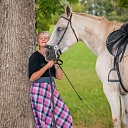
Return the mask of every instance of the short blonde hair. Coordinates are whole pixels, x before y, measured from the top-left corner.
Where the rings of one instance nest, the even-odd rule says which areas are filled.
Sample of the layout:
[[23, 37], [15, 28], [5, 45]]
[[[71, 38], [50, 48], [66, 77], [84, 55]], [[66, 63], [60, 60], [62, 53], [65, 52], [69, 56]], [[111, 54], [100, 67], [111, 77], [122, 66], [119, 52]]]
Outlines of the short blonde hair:
[[43, 31], [39, 33], [38, 32], [36, 39], [37, 42], [38, 40], [39, 35], [41, 35], [41, 34], [45, 36], [46, 38], [50, 39], [50, 35], [48, 31]]

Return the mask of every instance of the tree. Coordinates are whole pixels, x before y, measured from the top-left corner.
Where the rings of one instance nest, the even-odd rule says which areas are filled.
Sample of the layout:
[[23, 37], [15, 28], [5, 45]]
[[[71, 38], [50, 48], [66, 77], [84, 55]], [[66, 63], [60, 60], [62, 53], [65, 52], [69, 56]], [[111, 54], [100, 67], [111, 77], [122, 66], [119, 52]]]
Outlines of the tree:
[[123, 8], [128, 8], [128, 0], [118, 0], [118, 5]]
[[81, 2], [85, 7], [85, 12], [91, 14], [98, 16], [102, 16], [107, 18], [110, 22], [111, 21], [126, 22], [128, 18], [127, 12], [128, 12], [127, 6], [128, 8], [128, 4], [127, 0], [106, 0], [108, 1], [104, 0], [81, 0]]
[[49, 30], [51, 24], [52, 26], [54, 23], [53, 18], [52, 16], [56, 14], [57, 15], [61, 15], [64, 10], [65, 5], [66, 5], [69, 3], [67, 2], [72, 3], [78, 3], [78, 0], [36, 0], [36, 24], [37, 34], [40, 31], [45, 30]]
[[[51, 14], [55, 14], [57, 12], [61, 12], [64, 7], [60, 4], [59, 0], [52, 0], [54, 1], [48, 0], [36, 0], [36, 18], [35, 17], [35, 1], [33, 0], [0, 0], [0, 36], [0, 84], [1, 82], [0, 89], [0, 128], [33, 128], [34, 125], [32, 116], [30, 103], [29, 96], [30, 85], [28, 77], [28, 61], [29, 57], [35, 50], [35, 19], [36, 19], [36, 23], [37, 29], [48, 30], [48, 27], [44, 27], [48, 25], [52, 22], [50, 22]], [[71, 3], [76, 1], [78, 0], [67, 0]]]
[[29, 98], [29, 90], [30, 86], [27, 73], [28, 71], [27, 66], [28, 68], [28, 58], [35, 48], [34, 44], [35, 40], [35, 13], [34, 4], [35, 4], [34, 0], [1, 0], [0, 3], [0, 57], [0, 128], [32, 128], [33, 126], [33, 121], [31, 113], [31, 108]]
[[85, 12], [85, 6], [84, 5], [80, 3], [75, 3], [77, 4], [70, 4], [70, 5], [72, 8], [74, 12], [83, 13]]

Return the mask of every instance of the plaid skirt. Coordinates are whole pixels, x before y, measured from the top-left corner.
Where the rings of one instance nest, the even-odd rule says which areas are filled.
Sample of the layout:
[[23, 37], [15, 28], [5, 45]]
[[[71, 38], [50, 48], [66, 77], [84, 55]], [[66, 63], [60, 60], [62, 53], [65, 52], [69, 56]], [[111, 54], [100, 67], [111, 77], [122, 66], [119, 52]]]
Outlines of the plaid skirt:
[[[37, 83], [32, 83], [30, 91], [30, 96], [31, 104], [34, 116], [35, 122], [35, 128], [53, 128], [52, 108], [51, 85], [48, 83], [39, 83], [35, 82]], [[56, 127], [59, 128], [73, 128], [72, 117], [68, 108], [60, 96], [56, 88], [56, 86], [54, 82], [52, 82], [53, 89], [54, 91], [53, 96], [54, 94], [54, 115], [56, 123]]]

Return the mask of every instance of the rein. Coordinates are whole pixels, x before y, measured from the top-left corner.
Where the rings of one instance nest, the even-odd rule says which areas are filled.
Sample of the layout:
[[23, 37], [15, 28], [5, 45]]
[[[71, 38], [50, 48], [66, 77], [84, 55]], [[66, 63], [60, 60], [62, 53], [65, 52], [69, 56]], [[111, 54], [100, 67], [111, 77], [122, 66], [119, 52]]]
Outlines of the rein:
[[[69, 24], [70, 24], [72, 30], [76, 38], [76, 39], [78, 43], [78, 39], [74, 29], [73, 29], [71, 21], [72, 15], [73, 14], [71, 14], [69, 19], [65, 17], [61, 16], [60, 18], [63, 18], [67, 20], [68, 22], [68, 23], [62, 36], [58, 42], [55, 46], [47, 45], [44, 47], [52, 50], [53, 50], [55, 55], [55, 60], [54, 60], [56, 64], [58, 64], [61, 69], [66, 77], [68, 81], [72, 87], [79, 98], [81, 101], [82, 99], [79, 95], [69, 79], [64, 71], [60, 65], [64, 64], [63, 63], [63, 61], [59, 59], [60, 55], [62, 54], [60, 48], [59, 50], [59, 46], [58, 46], [63, 38], [68, 28]], [[52, 84], [51, 75], [50, 68], [49, 71], [49, 75], [51, 88], [52, 100], [52, 112], [53, 124], [53, 128], [56, 128], [56, 123], [55, 118], [54, 114], [55, 116], [54, 112], [55, 114], [54, 109], [55, 111], [54, 102], [54, 92]]]
[[[49, 76], [51, 89], [51, 96], [52, 100], [51, 98], [52, 102], [52, 114], [53, 124], [53, 128], [57, 128], [56, 124], [55, 115], [55, 108], [54, 104], [55, 106], [54, 99], [54, 89], [53, 89], [51, 76], [50, 67], [49, 70]], [[62, 65], [57, 63], [63, 72], [67, 79], [70, 84], [79, 98], [81, 101], [82, 99], [79, 95], [74, 87], [69, 79], [64, 71], [60, 65]], [[63, 63], [62, 59], [61, 61], [60, 59], [61, 63]]]
[[76, 39], [78, 43], [78, 39], [74, 29], [73, 29], [71, 21], [72, 16], [72, 12], [69, 18], [69, 19], [65, 17], [62, 16], [59, 18], [63, 18], [67, 20], [68, 22], [68, 23], [64, 32], [62, 36], [58, 42], [57, 45], [53, 46], [49, 45], [47, 45], [44, 47], [52, 50], [54, 50], [55, 55], [56, 59], [53, 61], [57, 62], [55, 63], [58, 64], [66, 77], [72, 87], [76, 93], [80, 100], [82, 100], [82, 99], [78, 94], [71, 82], [64, 71], [60, 65], [64, 64], [63, 63], [63, 61], [59, 59], [59, 57], [62, 53], [61, 50], [60, 50], [58, 45], [59, 45], [65, 34], [68, 28], [69, 24], [70, 24], [72, 30], [76, 38]]
[[57, 128], [56, 124], [55, 115], [54, 117], [55, 113], [54, 99], [54, 89], [53, 89], [51, 76], [50, 67], [49, 70], [49, 76], [51, 88], [51, 96], [52, 100], [51, 98], [52, 102], [52, 114], [53, 124], [53, 128]]
[[[82, 100], [82, 99], [78, 93], [77, 92], [73, 85], [64, 71], [61, 66], [63, 63], [63, 61], [59, 59], [56, 63], [57, 64], [58, 64], [65, 76], [70, 84], [77, 95], [80, 100]], [[49, 73], [50, 77], [51, 77], [50, 70]], [[52, 78], [50, 78], [50, 79], [51, 79]]]
[[69, 79], [64, 71], [60, 65], [59, 65], [65, 76], [72, 87], [80, 100], [82, 100], [82, 99], [79, 95], [74, 87]]

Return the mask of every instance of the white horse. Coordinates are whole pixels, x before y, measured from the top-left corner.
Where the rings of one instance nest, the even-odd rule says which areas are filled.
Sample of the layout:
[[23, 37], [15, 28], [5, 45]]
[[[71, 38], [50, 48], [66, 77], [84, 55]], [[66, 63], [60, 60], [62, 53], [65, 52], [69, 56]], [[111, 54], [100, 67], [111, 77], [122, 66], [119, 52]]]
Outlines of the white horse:
[[[113, 57], [108, 51], [105, 45], [106, 45], [106, 39], [109, 34], [113, 31], [117, 29], [122, 25], [116, 22], [110, 22], [106, 19], [101, 17], [91, 15], [83, 13], [78, 14], [73, 12], [72, 12], [71, 8], [67, 6], [66, 9], [66, 13], [62, 15], [56, 24], [48, 44], [49, 45], [53, 47], [53, 49], [56, 47], [60, 49], [62, 53], [75, 44], [78, 40], [84, 42], [89, 48], [97, 57], [96, 66], [96, 71], [99, 78], [103, 84], [103, 89], [106, 96], [110, 105], [112, 114], [112, 119], [114, 128], [121, 128], [121, 120], [124, 127], [124, 128], [128, 128], [128, 93], [122, 94], [123, 91], [121, 87], [119, 82], [108, 82], [108, 74], [110, 70], [113, 66]], [[125, 88], [128, 90], [128, 74], [127, 76], [128, 70], [128, 56], [127, 58], [128, 49], [126, 49], [126, 51], [122, 60], [120, 64], [119, 63], [121, 78], [122, 78], [122, 82]], [[49, 55], [50, 57], [50, 52], [48, 48], [46, 48], [46, 58], [48, 61]], [[114, 80], [115, 79], [117, 78], [117, 74], [112, 72], [111, 76]], [[122, 114], [120, 114], [120, 110], [122, 107]], [[120, 115], [122, 115], [122, 119], [121, 117]], [[121, 100], [121, 105], [120, 103]]]

